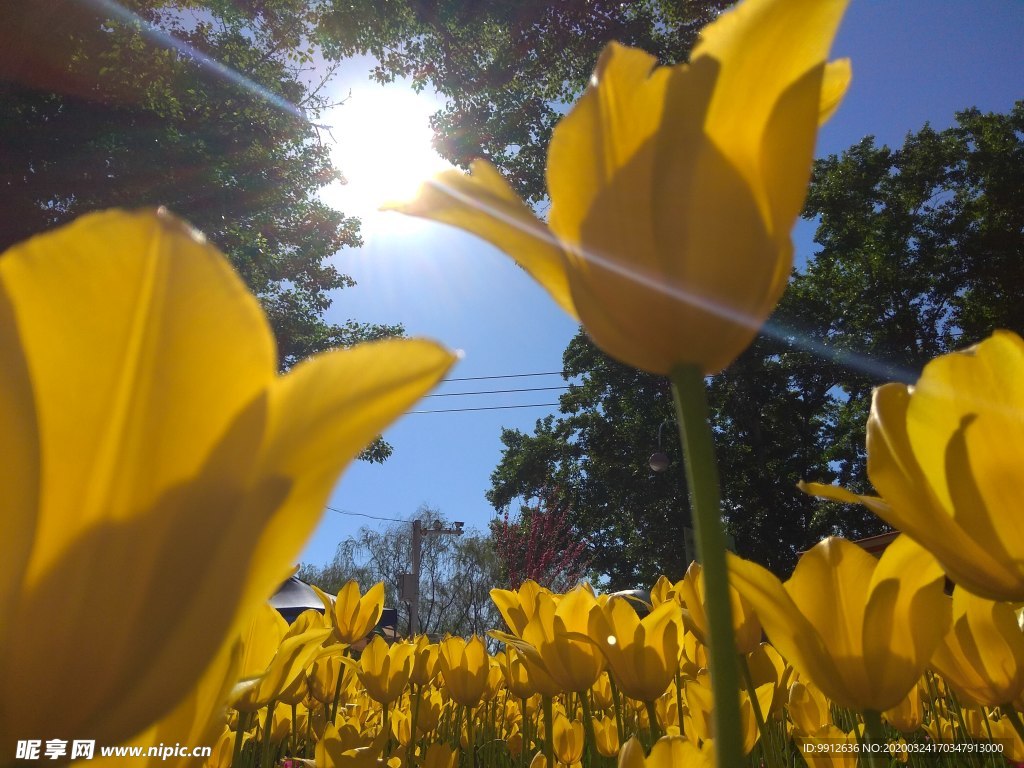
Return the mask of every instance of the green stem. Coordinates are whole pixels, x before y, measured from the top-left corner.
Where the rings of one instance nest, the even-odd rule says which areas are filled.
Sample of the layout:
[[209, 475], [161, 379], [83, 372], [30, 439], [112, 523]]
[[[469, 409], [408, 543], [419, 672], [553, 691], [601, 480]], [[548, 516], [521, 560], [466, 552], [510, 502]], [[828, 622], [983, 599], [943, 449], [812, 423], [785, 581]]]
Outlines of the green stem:
[[683, 719], [682, 684], [681, 675], [677, 667], [675, 674], [675, 677], [677, 716], [680, 735], [685, 735]]
[[291, 756], [297, 756], [297, 746], [298, 742], [297, 725], [297, 703], [291, 703], [291, 719], [290, 730]]
[[341, 665], [338, 674], [338, 678], [334, 692], [333, 701], [328, 722], [333, 725], [336, 725], [336, 716], [337, 712], [345, 669], [344, 665]]
[[661, 732], [657, 717], [656, 707], [654, 701], [646, 701], [645, 704], [649, 722], [649, 729], [652, 748], [661, 736]]
[[239, 765], [239, 757], [241, 753], [242, 745], [245, 731], [247, 730], [249, 718], [249, 713], [238, 710], [238, 717], [236, 725], [236, 731], [231, 764], [233, 766]]
[[526, 768], [526, 760], [529, 749], [530, 737], [530, 719], [527, 712], [527, 698], [522, 696], [521, 703], [522, 741], [522, 748], [520, 754], [520, 768]]
[[542, 697], [545, 725], [545, 740], [543, 750], [547, 768], [554, 768], [553, 737], [554, 726], [553, 703], [551, 697], [546, 695]]
[[[876, 710], [864, 710], [863, 715], [865, 728], [864, 733], [864, 744], [880, 747], [887, 745], [880, 712]], [[888, 764], [888, 753], [884, 751], [873, 751], [868, 753], [865, 764], [871, 768], [886, 768]]]
[[749, 668], [749, 664], [745, 655], [741, 654], [738, 658], [740, 667], [760, 737], [761, 750], [768, 768], [776, 768], [776, 757], [757, 694]]
[[410, 735], [409, 744], [407, 748], [406, 765], [413, 765], [413, 757], [417, 740], [417, 722], [421, 695], [422, 693], [420, 684], [411, 686], [412, 697], [411, 712]]
[[[621, 708], [621, 701], [618, 689], [609, 673], [609, 684], [613, 699], [615, 713], [618, 742], [620, 746], [625, 742], [624, 734], [624, 729]], [[680, 718], [683, 717], [680, 710]]]
[[261, 768], [266, 768], [270, 749], [270, 739], [272, 731], [274, 711], [277, 703], [276, 700], [272, 700], [267, 707], [267, 712], [262, 736], [263, 737], [260, 761]]
[[587, 692], [581, 692], [580, 697], [582, 708], [582, 715], [586, 739], [585, 756], [586, 760], [585, 764], [590, 766], [594, 765], [594, 756], [596, 753], [596, 736], [594, 728], [593, 715], [591, 706]]
[[709, 623], [708, 644], [711, 679], [714, 700], [713, 727], [717, 767], [734, 768], [744, 764], [740, 726], [739, 690], [726, 559], [726, 541], [720, 518], [720, 489], [702, 371], [694, 366], [680, 366], [672, 370], [671, 378], [689, 488], [693, 527], [705, 584], [705, 608]]
[[1008, 703], [1001, 706], [1003, 713], [1009, 720], [1012, 726], [1021, 740], [1024, 741], [1024, 722], [1022, 722], [1020, 714], [1016, 709], [1013, 704]]

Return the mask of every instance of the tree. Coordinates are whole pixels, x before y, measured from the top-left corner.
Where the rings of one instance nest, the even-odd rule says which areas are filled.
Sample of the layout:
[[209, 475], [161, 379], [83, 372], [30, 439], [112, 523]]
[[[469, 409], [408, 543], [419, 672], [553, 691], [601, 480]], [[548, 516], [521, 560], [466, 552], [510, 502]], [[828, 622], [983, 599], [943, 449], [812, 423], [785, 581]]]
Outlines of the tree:
[[[471, 532], [461, 536], [447, 535], [424, 536], [422, 541], [420, 598], [418, 613], [421, 632], [431, 634], [482, 635], [499, 624], [500, 616], [490, 599], [489, 591], [498, 581], [498, 564], [489, 538]], [[340, 543], [333, 562], [323, 567], [303, 563], [298, 577], [334, 594], [350, 579], [356, 579], [363, 591], [379, 581], [385, 584], [385, 605], [399, 607], [399, 628], [408, 628], [408, 608], [399, 598], [402, 575], [411, 572], [412, 519], [420, 519], [428, 530], [436, 521], [446, 528], [449, 522], [436, 510], [421, 506], [414, 518], [379, 531], [364, 527], [356, 535]]]
[[[322, 319], [334, 291], [355, 284], [331, 264], [330, 257], [343, 247], [359, 245], [358, 222], [328, 208], [316, 194], [339, 175], [315, 120], [326, 103], [319, 80], [309, 81], [311, 50], [304, 45], [317, 17], [296, 0], [265, 0], [249, 3], [136, 0], [125, 5], [133, 14], [110, 18], [93, 4], [41, 0], [14, 5], [5, 16], [0, 40], [0, 128], [6, 145], [0, 156], [0, 250], [32, 234], [97, 208], [165, 205], [191, 222], [226, 253], [264, 306], [275, 331], [283, 369], [324, 348], [401, 333], [401, 327], [360, 324], [329, 325]], [[166, 44], [168, 34], [178, 41], [177, 47]], [[213, 60], [226, 69], [202, 65]]]
[[470, 3], [445, 0], [394, 0], [383, 14], [377, 1], [334, 1], [322, 19], [321, 32], [325, 53], [334, 57], [370, 52], [380, 62], [374, 74], [380, 82], [409, 77], [417, 89], [430, 85], [447, 98], [446, 107], [433, 118], [440, 153], [453, 163], [466, 167], [473, 158], [486, 157], [502, 169], [518, 192], [526, 199], [537, 203], [545, 198], [544, 171], [546, 151], [552, 128], [566, 107], [581, 93], [605, 44], [614, 40], [644, 48], [665, 63], [684, 61], [700, 29], [731, 2], [727, 0], [574, 0], [506, 2], [491, 0]]
[[517, 518], [511, 518], [508, 508], [491, 523], [491, 537], [504, 579], [505, 589], [518, 589], [524, 581], [531, 580], [554, 591], [566, 591], [576, 586], [587, 571], [589, 562], [586, 539], [580, 536], [569, 522], [569, 508], [563, 495], [550, 488], [542, 491], [535, 504], [521, 506]]
[[[816, 241], [822, 248], [793, 279], [765, 333], [726, 370], [708, 382], [723, 489], [723, 515], [741, 553], [785, 574], [799, 552], [829, 533], [858, 538], [885, 530], [885, 525], [861, 508], [816, 502], [794, 489], [798, 479], [838, 482], [862, 492], [869, 491], [865, 469], [865, 427], [872, 387], [891, 380], [913, 381], [925, 363], [937, 355], [975, 343], [999, 326], [1024, 333], [1024, 311], [1012, 292], [1024, 279], [1024, 213], [1019, 203], [1024, 187], [1024, 102], [1006, 115], [960, 112], [955, 126], [940, 133], [926, 126], [895, 151], [866, 139], [840, 155], [817, 161], [804, 215], [818, 219]], [[593, 567], [617, 588], [650, 584], [659, 573], [681, 576], [681, 526], [687, 524], [687, 507], [667, 381], [620, 366], [596, 349], [581, 332], [568, 346], [562, 362], [567, 380], [580, 380], [561, 399], [560, 416], [539, 420], [532, 435], [506, 429], [501, 436], [505, 448], [487, 496], [498, 511], [534, 495], [551, 478], [572, 510], [571, 521], [593, 545]], [[649, 472], [644, 463], [660, 431], [673, 464], [662, 476]]]

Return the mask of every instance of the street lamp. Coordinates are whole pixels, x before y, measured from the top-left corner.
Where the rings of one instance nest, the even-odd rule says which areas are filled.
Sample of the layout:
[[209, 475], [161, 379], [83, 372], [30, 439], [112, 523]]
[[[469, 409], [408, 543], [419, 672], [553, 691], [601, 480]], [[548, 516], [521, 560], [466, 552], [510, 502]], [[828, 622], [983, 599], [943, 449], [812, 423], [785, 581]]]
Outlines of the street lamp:
[[453, 522], [451, 528], [445, 528], [440, 520], [435, 520], [430, 528], [425, 528], [419, 519], [412, 521], [412, 573], [403, 574], [401, 598], [409, 603], [410, 613], [410, 638], [419, 632], [418, 609], [422, 537], [433, 535], [451, 535], [462, 536], [464, 524], [461, 520]]
[[662, 430], [665, 425], [672, 422], [666, 420], [659, 425], [658, 434], [658, 450], [651, 455], [649, 459], [649, 465], [652, 470], [657, 473], [663, 472], [668, 468], [670, 461], [668, 455], [662, 451]]

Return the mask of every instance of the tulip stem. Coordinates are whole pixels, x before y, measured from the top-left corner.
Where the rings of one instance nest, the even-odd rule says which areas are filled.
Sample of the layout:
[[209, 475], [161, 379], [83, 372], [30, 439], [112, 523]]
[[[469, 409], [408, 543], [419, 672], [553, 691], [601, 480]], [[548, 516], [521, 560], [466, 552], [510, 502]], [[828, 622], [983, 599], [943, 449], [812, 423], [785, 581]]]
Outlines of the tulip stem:
[[1020, 714], [1012, 703], [1006, 703], [1001, 708], [1020, 739], [1024, 742], [1024, 722], [1022, 722]]
[[271, 700], [267, 706], [266, 710], [267, 712], [262, 735], [262, 739], [259, 768], [265, 768], [268, 763], [268, 759], [270, 751], [270, 741], [272, 733], [274, 712], [277, 704], [276, 700]]
[[527, 697], [520, 697], [521, 704], [520, 708], [522, 725], [522, 748], [520, 752], [520, 768], [526, 768], [526, 761], [530, 739], [530, 728], [531, 720], [528, 714]]
[[[881, 713], [877, 710], [866, 709], [862, 712], [864, 723], [864, 743], [875, 749], [884, 747], [887, 743], [882, 722]], [[884, 768], [889, 765], [888, 756], [888, 751], [870, 751], [866, 763], [869, 768]]]
[[554, 726], [553, 701], [551, 696], [543, 695], [542, 701], [545, 723], [545, 738], [543, 750], [547, 768], [553, 768], [555, 764], [554, 760], [553, 743]]
[[239, 758], [241, 753], [244, 735], [245, 731], [247, 730], [249, 718], [249, 712], [238, 711], [236, 726], [236, 731], [231, 764], [233, 766], [239, 765]]
[[621, 746], [625, 742], [624, 731], [621, 708], [621, 702], [618, 689], [610, 673], [608, 676], [609, 684], [613, 699], [615, 714], [618, 743]]
[[776, 768], [776, 757], [774, 748], [759, 701], [746, 656], [741, 654], [738, 658], [745, 685], [760, 737], [760, 743], [763, 755], [768, 768]]
[[651, 741], [651, 746], [658, 741], [661, 736], [661, 732], [657, 718], [657, 714], [655, 705], [653, 701], [647, 701], [645, 704], [649, 722], [649, 729]]
[[716, 763], [719, 768], [732, 768], [744, 764], [740, 727], [739, 688], [726, 559], [726, 541], [720, 518], [720, 488], [703, 376], [699, 368], [688, 365], [673, 369], [671, 379], [689, 489], [692, 521], [705, 584], [705, 605], [709, 623], [708, 643], [712, 687], [714, 698], [713, 729], [716, 752]]
[[580, 697], [582, 708], [582, 714], [586, 737], [586, 747], [588, 758], [587, 765], [593, 766], [595, 764], [594, 755], [596, 748], [596, 737], [594, 728], [593, 715], [587, 692], [581, 692]]

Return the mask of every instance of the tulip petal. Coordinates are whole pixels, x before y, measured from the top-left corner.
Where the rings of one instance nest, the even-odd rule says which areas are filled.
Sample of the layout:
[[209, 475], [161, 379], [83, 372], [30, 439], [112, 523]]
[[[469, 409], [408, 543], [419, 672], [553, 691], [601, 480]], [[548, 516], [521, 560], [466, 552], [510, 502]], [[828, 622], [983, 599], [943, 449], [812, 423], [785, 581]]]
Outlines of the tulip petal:
[[849, 697], [846, 685], [831, 658], [830, 652], [817, 630], [801, 612], [790, 593], [773, 574], [761, 566], [728, 553], [730, 582], [753, 606], [771, 642], [795, 668], [814, 682], [834, 700], [844, 706], [857, 706]]
[[839, 106], [848, 88], [852, 78], [852, 69], [850, 59], [842, 58], [828, 63], [825, 68], [821, 91], [818, 123], [822, 125], [830, 119]]
[[[760, 199], [766, 212], [772, 190], [762, 185], [762, 150], [765, 132], [783, 94], [814, 70], [823, 70], [831, 45], [848, 0], [791, 0], [785, 3], [766, 0], [748, 0], [720, 16], [703, 30], [700, 40], [691, 55], [691, 68], [706, 57], [717, 62], [720, 68], [705, 121], [705, 131], [754, 188], [765, 196]], [[804, 143], [794, 161], [799, 165], [809, 164], [813, 154], [813, 137]], [[814, 107], [817, 114], [824, 72], [818, 71]]]
[[[954, 580], [971, 588], [976, 593], [991, 598], [1017, 594], [1024, 599], [1020, 576], [1008, 563], [1004, 545], [990, 525], [974, 509], [954, 510], [949, 487], [936, 488], [931, 478], [938, 477], [944, 484], [947, 444], [961, 425], [946, 420], [947, 405], [935, 420], [951, 425], [945, 435], [932, 435], [932, 439], [944, 440], [938, 452], [929, 445], [923, 449], [924, 460], [936, 475], [927, 474], [919, 461], [908, 430], [909, 408], [913, 398], [905, 385], [889, 384], [875, 390], [867, 430], [868, 474], [871, 481], [888, 503], [884, 506], [875, 505], [872, 509], [890, 524], [928, 546]], [[966, 493], [966, 485], [954, 485], [958, 493]], [[954, 480], [968, 480], [954, 475]]]
[[415, 199], [407, 202], [388, 204], [385, 208], [455, 226], [482, 238], [515, 259], [555, 300], [572, 318], [578, 317], [569, 290], [564, 256], [557, 242], [549, 230], [519, 198], [495, 168], [484, 160], [472, 162], [470, 176], [454, 170], [441, 173], [423, 186]]
[[862, 706], [881, 711], [897, 706], [916, 683], [950, 624], [950, 612], [943, 593], [945, 575], [931, 554], [904, 535], [898, 537], [887, 547], [870, 578], [862, 631], [864, 664], [871, 672], [870, 678], [875, 687], [862, 702]]
[[[701, 120], [715, 84], [715, 62], [705, 61], [701, 67], [652, 68], [655, 60], [643, 52], [613, 44], [602, 53], [593, 84], [552, 134], [547, 176], [552, 198], [550, 226], [567, 248], [574, 303], [589, 334], [610, 354], [645, 370], [666, 375], [674, 364], [697, 361], [708, 374], [718, 371], [752, 338], [781, 291], [777, 272], [788, 276], [789, 264], [780, 266], [751, 189], [721, 151], [704, 136]], [[713, 253], [735, 266], [725, 271]]]
[[[15, 633], [0, 660], [0, 732], [37, 732], [33, 717], [45, 718], [59, 708], [67, 731], [117, 743], [168, 712], [210, 663], [231, 625], [223, 606], [235, 606], [243, 574], [234, 574], [220, 592], [207, 589], [219, 553], [253, 546], [237, 500], [256, 459], [265, 414], [260, 394], [274, 375], [273, 341], [258, 306], [218, 252], [166, 214], [110, 212], [87, 216], [66, 227], [13, 248], [0, 263], [0, 278], [10, 300], [36, 402], [45, 495], [41, 497], [33, 553], [21, 580], [21, 601], [8, 615], [12, 626], [37, 626], [59, 615], [61, 623], [45, 634]], [[78, 696], [74, 709], [61, 706], [65, 681], [74, 679]], [[34, 707], [13, 707], [28, 689], [34, 690]]]
[[265, 485], [255, 488], [250, 497], [252, 514], [267, 518], [263, 534], [250, 562], [261, 565], [261, 570], [251, 570], [245, 583], [253, 599], [265, 599], [283, 578], [275, 564], [293, 562], [321, 516], [324, 505], [341, 471], [372, 439], [435, 385], [454, 363], [456, 356], [434, 343], [421, 340], [388, 340], [330, 352], [299, 364], [289, 375], [278, 380], [271, 390], [270, 413], [265, 452], [260, 463], [260, 476], [271, 480], [286, 478], [290, 486], [286, 500], [275, 507], [263, 503], [267, 497]]
[[[7, 450], [0, 464], [0, 517], [4, 522], [4, 534], [0, 539], [0, 616], [10, 616], [32, 549], [37, 522], [40, 474], [40, 451], [36, 420], [36, 407], [32, 386], [11, 303], [4, 286], [2, 265], [0, 267], [0, 368], [4, 372], [0, 377], [0, 432], [6, 445], [17, 446], [17, 450]], [[4, 646], [5, 633], [0, 633], [0, 659], [7, 656]], [[0, 255], [0, 265], [7, 263], [11, 257]]]
[[867, 599], [865, 585], [869, 584], [878, 561], [857, 545], [842, 539], [830, 538], [821, 542], [802, 556], [785, 588], [811, 625], [817, 628], [824, 644], [848, 683], [861, 677], [862, 630]]
[[127, 213], [114, 211], [85, 216], [68, 226], [13, 247], [0, 263], [0, 275], [11, 297], [37, 404], [46, 496], [28, 581], [35, 579], [89, 526], [106, 519], [123, 520], [149, 508], [164, 491], [194, 474], [237, 415], [238, 405], [252, 401], [274, 376], [275, 356], [272, 337], [258, 304], [216, 250], [170, 216], [151, 212]]

